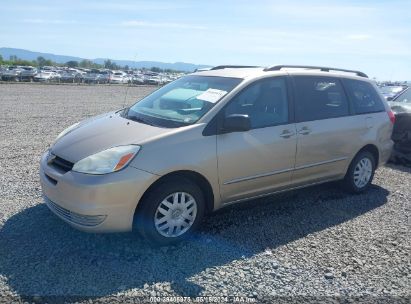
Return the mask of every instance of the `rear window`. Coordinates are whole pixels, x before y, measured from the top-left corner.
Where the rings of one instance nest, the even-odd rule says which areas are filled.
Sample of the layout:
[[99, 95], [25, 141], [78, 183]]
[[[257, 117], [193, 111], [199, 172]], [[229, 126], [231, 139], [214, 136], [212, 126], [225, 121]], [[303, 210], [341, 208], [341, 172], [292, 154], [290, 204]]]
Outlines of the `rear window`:
[[294, 76], [294, 82], [296, 87], [295, 91], [296, 99], [296, 110], [295, 108], [297, 122], [318, 120], [345, 116], [349, 115], [349, 108], [348, 101], [341, 84], [339, 80], [335, 78], [329, 77]]
[[348, 95], [353, 105], [353, 109], [355, 114], [362, 114], [380, 112], [385, 111], [383, 103], [380, 97], [373, 86], [370, 83], [362, 81], [349, 79], [344, 79], [344, 84], [347, 90]]

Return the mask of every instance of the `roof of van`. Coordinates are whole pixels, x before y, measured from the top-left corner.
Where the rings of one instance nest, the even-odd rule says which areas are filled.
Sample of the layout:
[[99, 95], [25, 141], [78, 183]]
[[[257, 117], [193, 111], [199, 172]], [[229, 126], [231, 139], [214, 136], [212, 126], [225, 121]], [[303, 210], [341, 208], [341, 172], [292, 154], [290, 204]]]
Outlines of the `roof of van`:
[[[331, 67], [329, 71], [320, 70], [322, 69], [291, 67], [289, 68], [285, 67], [280, 69], [274, 70], [267, 70], [267, 68], [261, 67], [252, 67], [242, 68], [244, 67], [236, 68], [228, 67], [226, 68], [211, 69], [206, 71], [199, 71], [192, 74], [192, 75], [207, 76], [231, 77], [236, 78], [256, 78], [267, 75], [275, 76], [286, 75], [304, 75], [327, 76], [333, 76], [349, 78], [353, 78], [355, 79], [369, 81], [369, 79], [364, 73], [356, 71], [331, 70], [333, 69]], [[359, 76], [358, 72], [361, 75], [365, 76]]]

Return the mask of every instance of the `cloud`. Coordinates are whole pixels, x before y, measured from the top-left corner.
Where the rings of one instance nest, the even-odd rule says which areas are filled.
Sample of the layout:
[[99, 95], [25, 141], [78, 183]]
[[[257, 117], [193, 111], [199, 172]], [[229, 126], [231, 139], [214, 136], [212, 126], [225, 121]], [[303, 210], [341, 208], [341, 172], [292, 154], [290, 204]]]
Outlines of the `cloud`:
[[368, 40], [372, 37], [371, 35], [363, 34], [350, 34], [352, 35], [347, 35], [345, 38], [349, 40], [354, 40], [361, 41]]
[[132, 20], [128, 21], [125, 21], [121, 23], [122, 26], [129, 27], [140, 27], [161, 28], [166, 28], [182, 29], [203, 30], [207, 30], [208, 28], [204, 26], [189, 24], [182, 23], [164, 22], [150, 22], [138, 20]]
[[104, 11], [166, 11], [170, 10], [183, 9], [189, 6], [179, 3], [158, 1], [132, 1], [132, 3], [123, 3], [116, 1], [111, 3], [103, 2], [100, 0], [95, 2], [94, 1], [90, 1], [86, 3], [81, 2], [82, 7], [91, 8], [89, 9]]
[[317, 18], [322, 18], [333, 19], [347, 16], [354, 17], [360, 17], [365, 15], [363, 14], [369, 14], [376, 13], [378, 9], [377, 5], [364, 5], [341, 3], [335, 3], [327, 1], [318, 1], [302, 2], [296, 1], [298, 2], [271, 5], [270, 10], [275, 13], [284, 15], [293, 16], [310, 19]]
[[61, 24], [75, 24], [78, 22], [75, 20], [70, 20], [52, 19], [42, 19], [38, 18], [36, 19], [27, 19], [21, 20], [24, 22], [22, 23], [35, 24], [56, 24], [54, 25]]

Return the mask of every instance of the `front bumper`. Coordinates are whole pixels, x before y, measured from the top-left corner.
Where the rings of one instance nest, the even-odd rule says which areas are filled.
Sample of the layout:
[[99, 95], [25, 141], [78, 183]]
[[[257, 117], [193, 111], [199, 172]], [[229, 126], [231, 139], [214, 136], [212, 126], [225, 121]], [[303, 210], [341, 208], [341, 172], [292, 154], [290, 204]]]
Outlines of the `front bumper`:
[[46, 203], [52, 212], [75, 228], [89, 232], [118, 232], [131, 231], [133, 222], [134, 211], [141, 197], [147, 189], [159, 176], [129, 166], [121, 171], [104, 175], [93, 175], [78, 173], [73, 171], [63, 172], [47, 164], [47, 152], [41, 157], [40, 168], [40, 180], [45, 203]]

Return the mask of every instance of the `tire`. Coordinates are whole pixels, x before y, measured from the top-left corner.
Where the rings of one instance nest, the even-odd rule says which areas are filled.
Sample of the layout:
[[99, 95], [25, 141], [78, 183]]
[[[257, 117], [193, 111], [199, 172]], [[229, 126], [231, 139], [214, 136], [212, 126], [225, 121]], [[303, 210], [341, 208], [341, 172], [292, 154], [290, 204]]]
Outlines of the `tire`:
[[351, 193], [360, 193], [366, 191], [369, 187], [372, 182], [374, 175], [376, 166], [376, 162], [375, 158], [373, 154], [367, 151], [360, 151], [352, 161], [348, 169], [345, 177], [343, 183], [346, 190]]
[[[170, 245], [188, 239], [199, 225], [204, 215], [205, 207], [204, 195], [199, 186], [187, 179], [183, 178], [166, 181], [158, 185], [147, 194], [140, 203], [135, 214], [133, 224], [133, 231], [136, 231], [153, 245], [161, 245], [159, 246]], [[188, 207], [182, 208], [174, 200], [176, 196], [179, 203], [186, 202]], [[170, 208], [163, 204], [166, 203]], [[190, 203], [191, 199], [195, 201]]]

